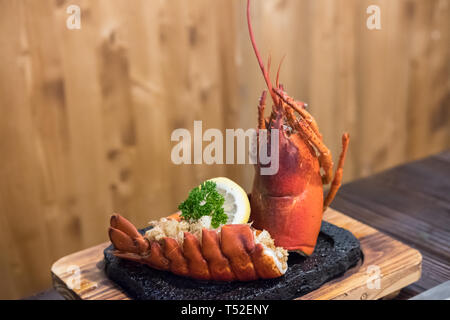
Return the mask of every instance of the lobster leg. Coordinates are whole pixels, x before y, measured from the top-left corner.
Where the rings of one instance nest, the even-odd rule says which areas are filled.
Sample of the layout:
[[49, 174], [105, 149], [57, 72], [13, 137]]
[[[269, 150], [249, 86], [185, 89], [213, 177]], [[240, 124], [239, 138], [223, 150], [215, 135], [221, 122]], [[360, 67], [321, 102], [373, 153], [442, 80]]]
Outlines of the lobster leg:
[[329, 191], [324, 202], [324, 212], [333, 200], [337, 192], [341, 185], [343, 173], [343, 168], [350, 138], [349, 134], [345, 133], [342, 137], [342, 149], [339, 160], [337, 168]]
[[327, 184], [331, 181], [333, 174], [333, 163], [331, 153], [322, 141], [314, 132], [304, 119], [300, 118], [296, 122], [298, 126], [297, 130], [301, 131], [306, 138], [311, 142], [311, 144], [315, 146], [319, 152], [319, 160], [320, 164], [324, 171], [324, 175], [322, 176], [322, 180], [323, 184]]
[[304, 108], [300, 106], [291, 98], [285, 94], [282, 90], [275, 88], [274, 91], [281, 99], [285, 103], [292, 108], [301, 115], [301, 118], [296, 120], [296, 129], [301, 132], [304, 137], [313, 145], [316, 147], [319, 152], [319, 161], [324, 171], [324, 175], [322, 177], [323, 184], [327, 184], [330, 183], [333, 176], [333, 163], [331, 153], [329, 149], [325, 145], [322, 140], [322, 137], [319, 132], [317, 124], [314, 119]]
[[[284, 112], [288, 123], [292, 130], [297, 127], [296, 122], [297, 121], [296, 117], [294, 113], [294, 108], [285, 106], [286, 103], [281, 99], [280, 100], [280, 104], [281, 102], [282, 109]], [[305, 107], [300, 107], [301, 105], [306, 106], [306, 104], [299, 102], [295, 102], [299, 107], [297, 108], [303, 108]], [[315, 154], [315, 152], [310, 144], [308, 144], [312, 153]], [[277, 87], [283, 91], [284, 91], [284, 88], [281, 84]]]
[[287, 95], [284, 91], [279, 88], [273, 88], [274, 91], [281, 99], [284, 102], [292, 108], [302, 116], [307, 122], [311, 127], [315, 134], [322, 140], [322, 137], [319, 131], [318, 126], [315, 120], [307, 110], [306, 112], [305, 105], [303, 102], [298, 102], [293, 99]]
[[266, 126], [264, 116], [265, 105], [267, 93], [268, 92], [264, 90], [259, 101], [258, 110], [258, 128], [261, 129], [266, 129]]

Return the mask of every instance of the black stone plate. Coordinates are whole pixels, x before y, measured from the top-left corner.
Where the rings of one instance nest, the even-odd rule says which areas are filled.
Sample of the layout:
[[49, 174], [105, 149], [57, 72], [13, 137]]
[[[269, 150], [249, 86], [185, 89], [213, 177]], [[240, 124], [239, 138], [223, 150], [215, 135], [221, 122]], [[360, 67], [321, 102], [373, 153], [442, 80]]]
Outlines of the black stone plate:
[[356, 265], [362, 257], [359, 241], [349, 231], [323, 221], [315, 251], [311, 256], [306, 258], [296, 253], [289, 253], [288, 270], [282, 277], [275, 279], [260, 280], [249, 282], [233, 282], [225, 283], [209, 281], [200, 281], [174, 275], [169, 272], [155, 270], [147, 266], [115, 257], [111, 252], [115, 249], [112, 245], [104, 250], [105, 262], [105, 271], [108, 277], [124, 289], [127, 294], [134, 299], [147, 300], [182, 300], [209, 299], [219, 300], [283, 299], [292, 299], [297, 298], [318, 288], [326, 282], [341, 275], [350, 268]]

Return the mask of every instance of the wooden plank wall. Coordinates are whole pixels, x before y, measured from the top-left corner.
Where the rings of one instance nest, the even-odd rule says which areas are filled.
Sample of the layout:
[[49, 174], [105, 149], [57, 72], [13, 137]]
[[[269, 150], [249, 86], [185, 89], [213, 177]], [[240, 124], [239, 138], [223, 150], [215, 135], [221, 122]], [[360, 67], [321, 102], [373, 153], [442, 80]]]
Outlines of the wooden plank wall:
[[[50, 265], [59, 257], [107, 240], [106, 229], [110, 212], [119, 211], [141, 226], [151, 219], [173, 212], [188, 190], [206, 178], [227, 175], [250, 190], [253, 172], [252, 166], [176, 166], [170, 162], [171, 132], [178, 127], [192, 129], [194, 120], [203, 120], [203, 128], [250, 128], [256, 125], [256, 104], [264, 85], [248, 39], [244, 0], [71, 0], [0, 0], [0, 275], [0, 298], [19, 298], [50, 286]], [[281, 79], [290, 94], [308, 103], [334, 156], [339, 154], [341, 132], [348, 130], [352, 138], [345, 174], [346, 181], [371, 174], [392, 166], [446, 149], [450, 146], [449, 65], [450, 0], [304, 0], [266, 0], [253, 2], [253, 18], [256, 37], [264, 57], [271, 53], [274, 67], [286, 53]], [[369, 31], [366, 26], [366, 8], [372, 4], [380, 5], [382, 30]], [[66, 8], [70, 3], [81, 6], [82, 30], [68, 30]]]

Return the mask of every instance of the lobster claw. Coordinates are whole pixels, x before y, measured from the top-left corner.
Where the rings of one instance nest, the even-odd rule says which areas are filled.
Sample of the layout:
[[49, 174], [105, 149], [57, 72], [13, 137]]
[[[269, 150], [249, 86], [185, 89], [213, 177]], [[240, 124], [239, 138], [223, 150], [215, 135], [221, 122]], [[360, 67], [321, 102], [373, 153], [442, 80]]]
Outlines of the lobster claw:
[[[109, 230], [109, 237], [115, 248], [114, 255], [120, 258], [145, 264], [155, 269], [169, 271], [178, 275], [202, 280], [231, 281], [235, 280], [244, 281], [281, 277], [287, 269], [287, 253], [281, 248], [277, 248], [264, 244], [262, 240], [257, 238], [256, 231], [248, 225], [240, 224], [222, 226], [221, 231], [206, 229], [202, 229], [201, 239], [189, 232], [184, 232], [182, 242], [170, 236], [164, 236], [158, 240], [154, 239], [150, 240], [140, 234], [136, 228], [127, 220], [119, 215], [112, 215], [111, 220], [111, 226]], [[178, 216], [174, 215], [170, 218], [178, 222]]]

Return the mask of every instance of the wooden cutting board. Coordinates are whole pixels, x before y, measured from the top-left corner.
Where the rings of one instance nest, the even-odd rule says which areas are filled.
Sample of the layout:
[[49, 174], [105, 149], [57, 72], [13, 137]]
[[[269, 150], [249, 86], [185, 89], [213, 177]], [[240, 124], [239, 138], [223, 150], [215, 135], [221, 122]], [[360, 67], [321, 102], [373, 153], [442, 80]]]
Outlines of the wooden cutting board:
[[[422, 256], [418, 251], [370, 227], [335, 210], [329, 208], [324, 214], [324, 220], [351, 231], [359, 240], [364, 254], [364, 259], [360, 264], [349, 270], [342, 276], [327, 283], [318, 289], [298, 299], [372, 299], [389, 298], [395, 295], [401, 289], [416, 281], [420, 278]], [[64, 257], [54, 263], [51, 269], [52, 278], [55, 289], [67, 299], [76, 299], [97, 300], [112, 299], [125, 300], [130, 299], [120, 288], [107, 278], [103, 270], [103, 251], [110, 243], [106, 242], [96, 246]]]

